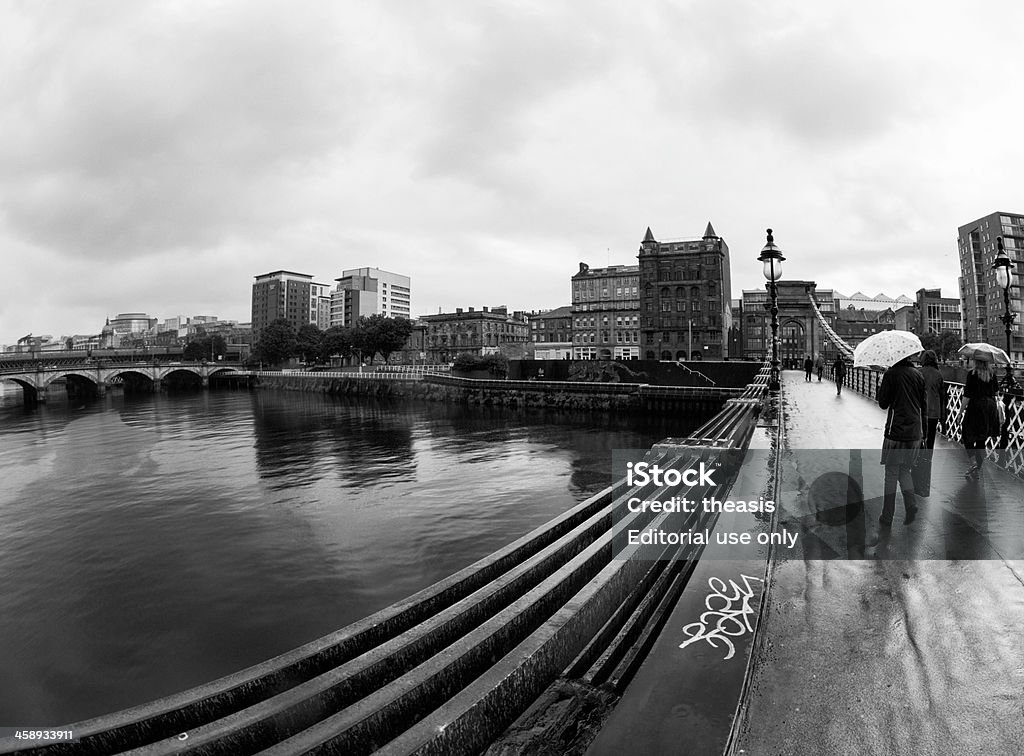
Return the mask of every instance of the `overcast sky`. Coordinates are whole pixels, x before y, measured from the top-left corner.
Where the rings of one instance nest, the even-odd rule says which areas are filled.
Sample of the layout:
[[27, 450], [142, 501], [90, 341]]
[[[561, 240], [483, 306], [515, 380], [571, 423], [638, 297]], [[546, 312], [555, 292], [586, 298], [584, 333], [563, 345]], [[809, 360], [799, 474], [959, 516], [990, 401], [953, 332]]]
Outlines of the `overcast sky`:
[[768, 225], [787, 258], [783, 274], [849, 293], [911, 294], [922, 285], [957, 294], [956, 227], [996, 210], [1024, 211], [1021, 188], [1024, 4], [1013, 2], [656, 2], [305, 1], [0, 2], [0, 344], [27, 334], [97, 333], [108, 314], [142, 310], [157, 318], [205, 313], [248, 322], [253, 275], [284, 268], [331, 282], [346, 268], [373, 266], [412, 276], [414, 314], [504, 303], [513, 309], [553, 308], [570, 302], [569, 279], [579, 265], [631, 264], [648, 225], [659, 240], [701, 236], [709, 219], [730, 247], [733, 293], [764, 285], [757, 259]]

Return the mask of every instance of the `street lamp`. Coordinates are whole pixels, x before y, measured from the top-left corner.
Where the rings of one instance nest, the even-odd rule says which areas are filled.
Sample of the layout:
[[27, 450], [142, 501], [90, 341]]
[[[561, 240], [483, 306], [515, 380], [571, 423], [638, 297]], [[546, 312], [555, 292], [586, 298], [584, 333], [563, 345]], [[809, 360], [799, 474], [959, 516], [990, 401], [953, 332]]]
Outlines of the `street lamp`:
[[995, 272], [996, 280], [999, 287], [1003, 289], [1004, 307], [1004, 313], [1000, 318], [1004, 326], [1006, 338], [1006, 350], [1011, 362], [1007, 367], [1006, 380], [1005, 384], [1007, 389], [1015, 387], [1015, 383], [1012, 372], [1012, 340], [1013, 324], [1017, 314], [1010, 311], [1010, 288], [1013, 283], [1013, 263], [1005, 252], [1002, 236], [997, 239], [997, 256], [992, 267]]
[[786, 259], [774, 242], [773, 232], [770, 227], [767, 231], [767, 241], [760, 254], [758, 259], [763, 265], [763, 274], [767, 281], [770, 305], [772, 337], [772, 353], [771, 374], [768, 387], [769, 391], [776, 392], [780, 390], [779, 372], [780, 368], [778, 333], [778, 322], [777, 281], [781, 278], [782, 270], [782, 262]]

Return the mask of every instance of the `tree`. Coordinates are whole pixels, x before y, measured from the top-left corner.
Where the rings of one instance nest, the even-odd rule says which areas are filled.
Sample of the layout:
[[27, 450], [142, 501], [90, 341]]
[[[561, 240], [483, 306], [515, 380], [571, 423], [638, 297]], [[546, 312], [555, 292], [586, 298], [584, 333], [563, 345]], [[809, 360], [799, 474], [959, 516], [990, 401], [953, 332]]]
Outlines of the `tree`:
[[183, 349], [183, 357], [185, 360], [196, 361], [207, 359], [212, 361], [225, 354], [227, 350], [226, 342], [223, 336], [218, 334], [211, 336], [201, 336], [197, 338], [193, 338]]
[[943, 330], [940, 334], [940, 347], [938, 352], [942, 360], [945, 361], [955, 354], [963, 344], [962, 340], [959, 334], [951, 330]]
[[303, 361], [307, 363], [315, 361], [319, 358], [322, 350], [324, 336], [324, 332], [312, 324], [303, 324], [299, 329], [296, 336], [296, 346], [297, 352]]
[[272, 322], [261, 331], [254, 353], [255, 359], [272, 364], [280, 364], [296, 354], [297, 350], [297, 339], [295, 331], [287, 320], [279, 319]]
[[920, 336], [920, 338], [922, 345], [925, 350], [933, 350], [938, 356], [941, 352], [941, 340], [940, 336], [932, 331], [930, 331]]
[[321, 340], [320, 358], [324, 363], [329, 363], [333, 357], [337, 356], [344, 359], [352, 355], [353, 349], [352, 329], [338, 326], [327, 328]]
[[371, 361], [374, 354], [379, 353], [386, 364], [391, 354], [402, 349], [407, 342], [412, 329], [412, 322], [405, 318], [392, 318], [377, 314], [372, 316], [360, 318], [359, 329], [363, 331], [365, 340], [364, 349], [370, 355]]

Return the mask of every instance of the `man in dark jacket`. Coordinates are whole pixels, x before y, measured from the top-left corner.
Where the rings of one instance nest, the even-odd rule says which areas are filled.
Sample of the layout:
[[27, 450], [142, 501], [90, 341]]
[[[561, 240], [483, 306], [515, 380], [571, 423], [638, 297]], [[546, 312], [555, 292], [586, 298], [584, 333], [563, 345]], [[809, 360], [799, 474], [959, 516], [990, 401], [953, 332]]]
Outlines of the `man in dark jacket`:
[[906, 512], [905, 524], [911, 524], [916, 517], [917, 509], [911, 470], [920, 448], [923, 433], [922, 424], [922, 410], [925, 405], [925, 380], [919, 369], [913, 365], [908, 357], [899, 361], [886, 371], [877, 392], [877, 400], [880, 407], [888, 410], [881, 456], [881, 462], [885, 467], [883, 506], [880, 522], [883, 526], [891, 525], [894, 514], [897, 482], [901, 491]]
[[814, 363], [809, 354], [804, 361], [805, 383], [811, 381], [811, 376], [814, 365]]

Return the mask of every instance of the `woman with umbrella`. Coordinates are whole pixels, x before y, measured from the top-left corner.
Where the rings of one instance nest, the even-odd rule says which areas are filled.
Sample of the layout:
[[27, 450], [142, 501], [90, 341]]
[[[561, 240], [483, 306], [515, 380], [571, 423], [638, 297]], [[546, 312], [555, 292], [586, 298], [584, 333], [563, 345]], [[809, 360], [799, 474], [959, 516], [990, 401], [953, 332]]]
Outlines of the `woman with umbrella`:
[[907, 526], [915, 520], [918, 510], [913, 481], [912, 468], [920, 449], [922, 434], [922, 413], [925, 403], [925, 380], [919, 369], [910, 361], [910, 357], [922, 351], [920, 339], [912, 333], [893, 330], [874, 334], [857, 345], [854, 354], [854, 366], [888, 366], [879, 385], [876, 397], [880, 408], [888, 410], [880, 460], [885, 467], [883, 495], [883, 508], [879, 522], [884, 526], [891, 526], [894, 514], [897, 483], [902, 494], [906, 514], [904, 522]]
[[964, 475], [969, 480], [979, 479], [985, 458], [987, 438], [1000, 434], [1000, 425], [996, 399], [998, 384], [992, 365], [993, 355], [986, 351], [975, 349], [971, 355], [974, 361], [974, 368], [967, 376], [964, 389], [964, 411], [962, 429], [962, 437], [965, 448], [974, 459], [974, 463]]

